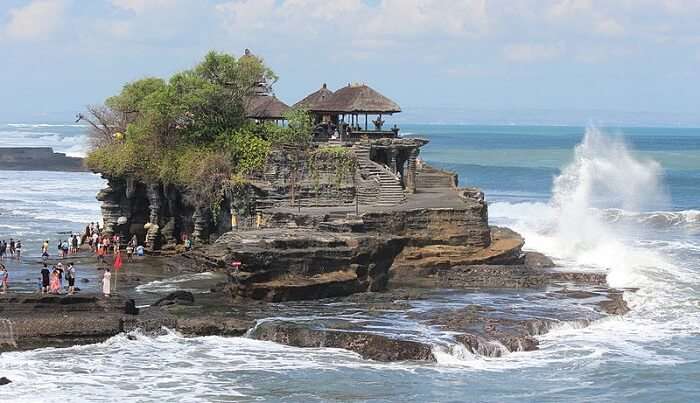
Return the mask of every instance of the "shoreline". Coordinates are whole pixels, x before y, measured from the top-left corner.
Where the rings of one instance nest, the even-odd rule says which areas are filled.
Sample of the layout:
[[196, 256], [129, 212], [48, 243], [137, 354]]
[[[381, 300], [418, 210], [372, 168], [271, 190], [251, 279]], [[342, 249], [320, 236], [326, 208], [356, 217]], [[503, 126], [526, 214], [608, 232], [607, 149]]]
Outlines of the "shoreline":
[[[114, 336], [138, 331], [155, 337], [168, 329], [176, 331], [187, 337], [208, 336], [246, 337], [300, 347], [335, 347], [350, 350], [367, 359], [378, 361], [435, 361], [435, 349], [461, 346], [476, 355], [495, 357], [518, 351], [532, 351], [538, 349], [537, 337], [548, 332], [551, 328], [567, 323], [583, 326], [607, 316], [625, 314], [629, 309], [622, 297], [624, 290], [615, 290], [601, 284], [601, 273], [584, 274], [559, 271], [547, 280], [546, 287], [542, 289], [541, 276], [552, 271], [548, 268], [530, 267], [529, 278], [537, 278], [537, 288], [479, 288], [467, 287], [460, 289], [391, 287], [383, 292], [362, 293], [349, 296], [303, 302], [270, 303], [261, 301], [231, 300], [220, 277], [205, 284], [192, 285], [193, 281], [178, 283], [181, 288], [192, 288], [196, 293], [186, 291], [162, 292], [150, 297], [150, 305], [133, 298], [137, 287], [155, 281], [173, 279], [164, 272], [147, 280], [141, 276], [120, 278], [118, 294], [107, 299], [92, 293], [79, 293], [73, 296], [9, 293], [0, 296], [0, 304], [2, 317], [13, 322], [14, 344], [0, 343], [0, 352], [18, 351], [49, 347], [64, 347], [102, 342]], [[405, 311], [409, 320], [454, 333], [452, 346], [443, 346], [403, 335], [381, 334], [361, 326], [339, 325], [336, 319], [322, 317], [339, 306], [373, 315], [380, 321], [384, 313]], [[479, 293], [503, 299], [517, 290], [522, 293], [553, 301], [566, 307], [568, 303], [590, 307], [589, 313], [560, 310], [542, 318], [521, 312], [514, 317], [507, 307], [467, 304], [459, 310], [440, 308], [438, 302], [443, 295]], [[170, 267], [171, 257], [150, 257], [141, 263], [145, 269], [152, 265]], [[417, 303], [437, 303], [435, 310], [419, 313], [410, 308]], [[319, 317], [313, 321], [300, 321], [294, 317], [300, 310]], [[164, 298], [158, 305], [154, 303], [158, 296]], [[513, 274], [522, 278], [523, 271]], [[142, 306], [134, 316], [136, 306]], [[181, 271], [178, 275], [194, 273]]]

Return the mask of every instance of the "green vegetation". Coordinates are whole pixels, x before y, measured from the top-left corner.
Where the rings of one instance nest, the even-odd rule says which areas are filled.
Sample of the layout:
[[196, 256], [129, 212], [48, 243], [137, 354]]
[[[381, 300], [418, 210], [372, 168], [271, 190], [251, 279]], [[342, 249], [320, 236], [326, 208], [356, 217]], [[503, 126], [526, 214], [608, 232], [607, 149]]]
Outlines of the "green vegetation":
[[310, 155], [310, 167], [312, 176], [318, 183], [319, 171], [334, 172], [336, 187], [340, 187], [343, 181], [351, 176], [355, 171], [357, 162], [356, 157], [350, 148], [339, 146], [325, 146], [314, 150]]
[[87, 116], [79, 116], [92, 125], [91, 135], [92, 149], [86, 160], [88, 168], [112, 176], [130, 175], [145, 182], [173, 183], [184, 186], [200, 206], [216, 206], [228, 187], [241, 185], [245, 179], [260, 173], [264, 167], [272, 146], [287, 143], [307, 150], [312, 138], [312, 120], [305, 110], [294, 110], [289, 113], [287, 127], [251, 122], [245, 118], [245, 104], [256, 88], [268, 88], [277, 78], [256, 56], [245, 56], [237, 59], [230, 55], [211, 52], [194, 68], [173, 75], [170, 79], [146, 78], [125, 85], [120, 93], [106, 100], [104, 106], [89, 107]]

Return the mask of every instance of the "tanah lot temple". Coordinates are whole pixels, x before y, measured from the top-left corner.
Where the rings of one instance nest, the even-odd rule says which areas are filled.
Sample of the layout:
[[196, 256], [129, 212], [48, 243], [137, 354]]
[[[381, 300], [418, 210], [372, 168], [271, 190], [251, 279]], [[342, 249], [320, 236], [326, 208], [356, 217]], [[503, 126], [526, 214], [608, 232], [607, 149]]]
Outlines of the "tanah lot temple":
[[401, 112], [401, 107], [397, 103], [365, 84], [353, 83], [332, 92], [325, 83], [316, 91], [311, 93], [290, 107], [275, 96], [270, 87], [261, 86], [254, 96], [250, 98], [246, 110], [247, 117], [257, 121], [269, 121], [284, 125], [285, 113], [293, 108], [302, 108], [310, 112], [314, 120], [314, 143], [320, 146], [324, 144], [351, 147], [357, 156], [359, 172], [363, 178], [377, 182], [380, 188], [370, 197], [358, 189], [358, 196], [360, 204], [395, 205], [405, 200], [405, 195], [415, 193], [418, 187], [419, 176], [423, 175], [423, 183], [432, 182], [447, 187], [456, 187], [456, 177], [436, 170], [422, 163], [419, 158], [420, 148], [429, 142], [425, 139], [401, 136], [399, 127], [395, 124], [387, 128], [384, 118]]

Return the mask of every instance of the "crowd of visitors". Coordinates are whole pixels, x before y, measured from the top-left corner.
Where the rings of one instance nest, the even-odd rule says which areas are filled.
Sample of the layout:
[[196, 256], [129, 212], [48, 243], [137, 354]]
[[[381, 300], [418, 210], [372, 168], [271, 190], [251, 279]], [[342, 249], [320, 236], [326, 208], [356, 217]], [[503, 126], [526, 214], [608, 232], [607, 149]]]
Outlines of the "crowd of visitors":
[[[144, 246], [138, 244], [138, 239], [135, 234], [124, 246], [123, 241], [119, 235], [107, 235], [102, 233], [102, 229], [99, 224], [93, 222], [86, 226], [83, 234], [70, 234], [65, 238], [60, 238], [56, 244], [56, 257], [60, 260], [79, 255], [80, 251], [94, 253], [100, 266], [99, 270], [103, 270], [102, 283], [102, 291], [105, 296], [110, 296], [111, 270], [106, 265], [111, 263], [113, 257], [115, 271], [122, 266], [122, 253], [125, 253], [125, 262], [134, 262], [134, 256], [144, 256]], [[77, 275], [74, 263], [57, 262], [51, 265], [49, 260], [52, 256], [50, 240], [44, 240], [41, 244], [41, 252], [42, 266], [37, 283], [38, 292], [45, 294], [63, 294], [72, 295], [78, 290], [75, 285]], [[0, 240], [0, 294], [8, 293], [10, 272], [3, 261], [12, 259], [21, 260], [22, 254], [22, 241], [11, 238], [8, 242]]]
[[15, 241], [15, 240], [11, 238], [9, 243], [4, 240], [0, 241], [0, 261], [5, 260], [8, 256], [12, 259], [18, 259], [21, 257], [22, 245], [20, 240]]
[[[39, 286], [40, 290], [42, 294], [64, 294], [73, 295], [75, 292], [76, 271], [73, 263], [68, 263], [66, 268], [60, 261], [50, 269], [46, 263], [43, 264]], [[64, 278], [67, 284], [67, 288], [64, 284]]]

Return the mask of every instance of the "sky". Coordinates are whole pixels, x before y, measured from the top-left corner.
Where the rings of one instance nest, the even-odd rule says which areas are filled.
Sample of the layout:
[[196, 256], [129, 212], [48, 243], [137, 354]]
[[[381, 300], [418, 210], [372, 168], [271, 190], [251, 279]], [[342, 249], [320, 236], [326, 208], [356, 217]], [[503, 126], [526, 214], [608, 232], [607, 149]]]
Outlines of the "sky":
[[333, 89], [355, 82], [366, 83], [399, 103], [405, 111], [401, 115], [404, 121], [458, 123], [609, 123], [661, 125], [688, 125], [700, 127], [700, 0], [0, 0], [0, 121], [67, 121], [89, 104], [98, 104], [130, 81], [148, 76], [166, 76], [195, 65], [208, 50], [217, 50], [239, 55], [248, 47], [280, 76], [273, 89], [278, 97], [291, 105], [326, 82]]

